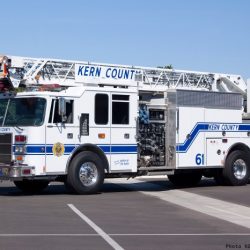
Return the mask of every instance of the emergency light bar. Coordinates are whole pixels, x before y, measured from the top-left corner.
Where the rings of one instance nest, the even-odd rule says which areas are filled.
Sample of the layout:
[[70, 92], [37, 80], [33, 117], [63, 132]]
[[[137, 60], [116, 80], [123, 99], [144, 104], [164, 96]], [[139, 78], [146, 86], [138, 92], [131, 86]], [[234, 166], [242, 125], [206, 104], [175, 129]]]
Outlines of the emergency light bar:
[[14, 87], [10, 79], [9, 78], [9, 70], [8, 70], [11, 66], [11, 59], [10, 59], [6, 56], [0, 56], [0, 92], [6, 92], [14, 90]]
[[11, 59], [10, 59], [6, 56], [0, 56], [0, 77], [7, 77], [8, 75], [8, 68], [12, 67], [11, 66]]

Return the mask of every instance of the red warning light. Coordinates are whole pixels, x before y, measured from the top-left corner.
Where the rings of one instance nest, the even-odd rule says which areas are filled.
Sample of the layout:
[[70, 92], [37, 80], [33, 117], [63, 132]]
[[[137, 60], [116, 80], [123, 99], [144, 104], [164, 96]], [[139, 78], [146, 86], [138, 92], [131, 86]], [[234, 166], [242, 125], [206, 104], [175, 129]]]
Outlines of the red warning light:
[[25, 143], [27, 139], [28, 138], [24, 135], [15, 135], [15, 142], [20, 142]]
[[13, 91], [14, 89], [14, 88], [11, 82], [8, 78], [3, 78], [1, 79], [0, 80], [0, 92], [4, 92]]

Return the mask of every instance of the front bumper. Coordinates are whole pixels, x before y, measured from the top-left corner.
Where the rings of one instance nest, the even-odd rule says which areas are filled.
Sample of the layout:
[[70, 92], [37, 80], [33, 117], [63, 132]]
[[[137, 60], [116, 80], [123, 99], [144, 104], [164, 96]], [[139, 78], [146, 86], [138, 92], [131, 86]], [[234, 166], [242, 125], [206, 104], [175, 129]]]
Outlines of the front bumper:
[[17, 165], [13, 165], [1, 164], [0, 162], [0, 180], [8, 180], [25, 177], [30, 177], [35, 175], [35, 167], [31, 166]]

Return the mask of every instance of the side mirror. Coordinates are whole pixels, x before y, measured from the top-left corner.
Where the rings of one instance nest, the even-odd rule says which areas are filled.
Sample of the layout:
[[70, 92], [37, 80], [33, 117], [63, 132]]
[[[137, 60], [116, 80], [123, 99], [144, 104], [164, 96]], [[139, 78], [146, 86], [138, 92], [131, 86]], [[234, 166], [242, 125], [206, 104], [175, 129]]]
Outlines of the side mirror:
[[62, 117], [64, 117], [66, 114], [66, 100], [63, 98], [59, 98], [59, 100], [58, 105], [59, 103], [58, 108], [58, 114]]

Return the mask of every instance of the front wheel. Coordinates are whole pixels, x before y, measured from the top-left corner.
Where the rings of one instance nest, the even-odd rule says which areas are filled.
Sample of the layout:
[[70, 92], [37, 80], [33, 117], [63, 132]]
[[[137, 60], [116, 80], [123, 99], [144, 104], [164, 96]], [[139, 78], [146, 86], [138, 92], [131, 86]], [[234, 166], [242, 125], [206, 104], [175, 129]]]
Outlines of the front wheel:
[[237, 186], [246, 185], [248, 182], [250, 174], [250, 160], [248, 156], [248, 154], [243, 151], [239, 150], [238, 150], [231, 152], [228, 157], [225, 164], [225, 168], [223, 170], [223, 176], [225, 181], [227, 185]]
[[96, 193], [100, 190], [102, 185], [104, 181], [104, 171], [103, 164], [99, 156], [94, 153], [89, 151], [85, 151], [80, 153], [74, 157], [69, 167], [68, 173], [65, 185], [66, 187], [70, 187], [70, 191], [74, 190], [77, 194], [91, 194]]

